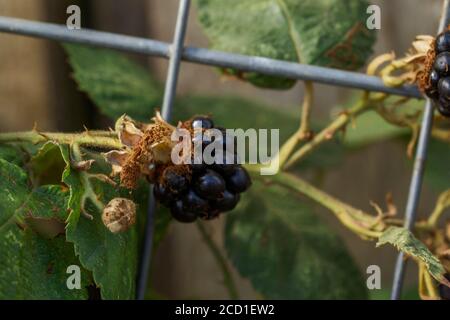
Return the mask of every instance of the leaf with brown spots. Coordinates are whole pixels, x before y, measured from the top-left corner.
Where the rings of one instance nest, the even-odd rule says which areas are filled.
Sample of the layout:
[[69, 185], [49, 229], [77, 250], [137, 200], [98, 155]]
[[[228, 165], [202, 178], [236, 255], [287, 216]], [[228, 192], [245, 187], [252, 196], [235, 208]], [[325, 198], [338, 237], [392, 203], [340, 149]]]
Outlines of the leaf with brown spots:
[[[330, 67], [354, 70], [360, 68], [371, 54], [376, 35], [375, 31], [367, 29], [365, 25], [368, 16], [366, 12], [369, 3], [364, 0], [256, 0], [198, 0], [199, 20], [210, 41], [212, 49], [235, 53]], [[294, 80], [266, 76], [254, 73], [226, 69], [226, 75], [233, 75], [242, 80], [246, 80], [257, 86], [285, 89], [293, 86]]]

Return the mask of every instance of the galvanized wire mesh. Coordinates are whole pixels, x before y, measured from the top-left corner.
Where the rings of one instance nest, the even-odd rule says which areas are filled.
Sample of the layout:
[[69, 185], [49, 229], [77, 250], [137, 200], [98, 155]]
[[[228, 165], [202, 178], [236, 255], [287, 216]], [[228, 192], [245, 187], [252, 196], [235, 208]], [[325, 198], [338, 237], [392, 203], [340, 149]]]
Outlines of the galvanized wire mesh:
[[[162, 116], [169, 121], [172, 111], [173, 101], [176, 94], [176, 89], [181, 60], [212, 66], [238, 69], [244, 71], [251, 71], [269, 75], [316, 82], [330, 85], [360, 89], [408, 97], [423, 98], [416, 86], [405, 86], [394, 88], [385, 86], [380, 78], [359, 73], [289, 62], [254, 56], [248, 56], [192, 47], [183, 47], [190, 7], [190, 0], [180, 0], [179, 9], [173, 43], [170, 44], [155, 40], [84, 29], [80, 30], [70, 30], [65, 26], [0, 16], [0, 32], [11, 33], [66, 42], [77, 43], [166, 58], [170, 60], [165, 89]], [[434, 107], [431, 101], [427, 99], [417, 148], [405, 215], [405, 227], [410, 230], [415, 223], [417, 207], [419, 200], [433, 115]], [[152, 192], [150, 192], [147, 225], [138, 277], [136, 299], [143, 299], [145, 294], [152, 251], [155, 207]], [[391, 299], [400, 299], [405, 267], [404, 254], [400, 253], [396, 264]], [[449, 0], [444, 0], [439, 32], [443, 30], [448, 25], [450, 14]]]

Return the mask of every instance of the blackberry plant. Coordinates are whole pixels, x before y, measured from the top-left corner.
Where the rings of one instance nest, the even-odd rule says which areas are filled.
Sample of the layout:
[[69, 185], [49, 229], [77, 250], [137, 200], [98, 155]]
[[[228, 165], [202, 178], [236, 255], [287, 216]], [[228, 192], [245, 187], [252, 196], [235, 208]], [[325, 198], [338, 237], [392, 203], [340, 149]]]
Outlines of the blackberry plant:
[[[240, 298], [226, 257], [263, 297], [279, 299], [360, 299], [368, 297], [366, 282], [343, 243], [315, 214], [315, 203], [324, 207], [348, 229], [364, 240], [375, 241], [377, 246], [391, 244], [419, 265], [419, 296], [424, 299], [448, 299], [450, 260], [450, 228], [440, 221], [449, 206], [448, 173], [450, 133], [450, 36], [448, 30], [437, 37], [418, 35], [406, 56], [398, 58], [391, 53], [374, 57], [367, 65], [367, 75], [380, 77], [387, 86], [416, 85], [435, 102], [440, 113], [435, 113], [427, 183], [440, 192], [434, 208], [426, 220], [416, 222], [412, 232], [400, 227], [403, 223], [392, 195], [387, 193], [385, 206], [372, 202], [373, 211], [357, 208], [316, 187], [347, 151], [366, 147], [372, 143], [400, 137], [410, 137], [405, 154], [410, 158], [416, 145], [423, 109], [409, 99], [369, 91], [359, 94], [324, 126], [318, 126], [310, 116], [315, 105], [313, 83], [305, 81], [300, 116], [279, 112], [279, 108], [242, 98], [190, 95], [176, 97], [175, 121], [164, 121], [158, 111], [162, 95], [158, 82], [143, 68], [117, 52], [74, 45], [64, 44], [77, 84], [111, 121], [111, 128], [70, 133], [43, 132], [36, 127], [26, 132], [0, 133], [0, 298], [29, 298], [86, 299], [100, 294], [102, 299], [131, 299], [135, 297], [135, 280], [150, 187], [158, 204], [155, 225], [154, 246], [158, 246], [171, 222], [195, 223], [224, 276], [224, 284], [231, 298]], [[199, 20], [214, 49], [249, 55], [351, 70], [364, 66], [372, 52], [376, 33], [364, 29], [368, 2], [331, 0], [272, 2], [255, 6], [253, 0], [198, 0]], [[272, 176], [260, 175], [267, 163], [244, 163], [232, 147], [237, 143], [225, 128], [280, 129], [281, 148], [271, 158], [279, 170]], [[221, 69], [226, 77], [248, 82], [262, 88], [291, 89], [296, 81], [239, 70]], [[67, 265], [81, 265], [81, 290], [69, 291], [60, 286]], [[225, 223], [223, 242], [226, 258], [209, 233], [209, 225], [223, 219]], [[171, 157], [178, 143], [172, 136], [184, 130], [190, 133], [188, 148], [177, 155], [184, 161], [178, 163]], [[212, 161], [196, 155], [212, 150]], [[18, 289], [10, 290], [10, 282], [18, 283]]]

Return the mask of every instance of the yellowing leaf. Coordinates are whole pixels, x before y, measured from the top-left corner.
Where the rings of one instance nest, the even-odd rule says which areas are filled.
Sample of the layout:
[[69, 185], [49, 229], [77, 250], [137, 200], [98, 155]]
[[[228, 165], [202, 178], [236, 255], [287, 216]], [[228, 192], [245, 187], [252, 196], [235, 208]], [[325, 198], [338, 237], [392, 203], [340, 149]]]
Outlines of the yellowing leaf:
[[420, 241], [407, 229], [400, 227], [389, 227], [380, 237], [376, 245], [377, 247], [389, 243], [401, 251], [410, 256], [414, 259], [423, 262], [426, 266], [430, 274], [439, 282], [448, 284], [450, 285], [444, 276], [446, 272], [439, 259], [435, 257], [425, 245]]

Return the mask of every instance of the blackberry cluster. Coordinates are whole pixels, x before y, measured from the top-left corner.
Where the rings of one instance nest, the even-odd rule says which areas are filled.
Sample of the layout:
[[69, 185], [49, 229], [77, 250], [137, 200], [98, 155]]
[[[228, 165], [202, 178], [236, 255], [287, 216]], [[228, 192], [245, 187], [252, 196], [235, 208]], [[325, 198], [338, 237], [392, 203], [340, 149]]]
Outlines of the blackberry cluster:
[[450, 117], [450, 31], [443, 32], [436, 38], [435, 47], [436, 57], [431, 71], [429, 75], [429, 81], [430, 87], [426, 90], [426, 94], [438, 104], [438, 109], [441, 114], [446, 117]]
[[201, 144], [203, 149], [213, 141], [208, 135], [208, 129], [217, 129], [223, 134], [219, 142], [223, 147], [223, 161], [216, 161], [209, 165], [204, 162], [188, 165], [187, 170], [181, 166], [168, 166], [161, 175], [161, 179], [154, 185], [154, 194], [156, 199], [165, 206], [169, 208], [174, 219], [186, 223], [194, 222], [197, 218], [210, 219], [217, 217], [221, 213], [233, 210], [236, 206], [240, 199], [240, 194], [248, 189], [251, 184], [250, 176], [244, 168], [238, 164], [236, 153], [231, 154], [227, 152], [226, 144], [231, 142], [226, 135], [226, 129], [219, 127], [214, 128], [213, 120], [207, 117], [196, 117], [189, 123], [191, 132], [197, 128], [202, 128], [203, 132]]

